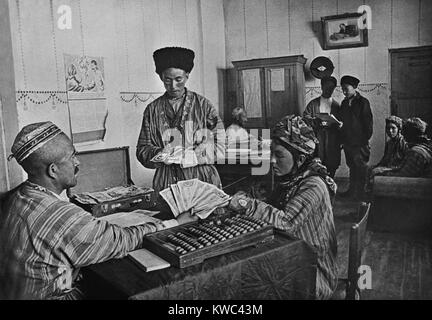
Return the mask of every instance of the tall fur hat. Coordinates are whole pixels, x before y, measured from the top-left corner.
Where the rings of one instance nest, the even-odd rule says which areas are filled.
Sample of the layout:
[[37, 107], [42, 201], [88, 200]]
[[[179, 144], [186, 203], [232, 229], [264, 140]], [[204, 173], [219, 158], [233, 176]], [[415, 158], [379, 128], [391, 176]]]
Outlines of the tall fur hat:
[[194, 66], [194, 61], [195, 53], [191, 50], [186, 48], [178, 47], [166, 47], [156, 50], [153, 54], [153, 56], [156, 68], [156, 73], [160, 75], [168, 68], [176, 68], [181, 69], [188, 73], [190, 73]]

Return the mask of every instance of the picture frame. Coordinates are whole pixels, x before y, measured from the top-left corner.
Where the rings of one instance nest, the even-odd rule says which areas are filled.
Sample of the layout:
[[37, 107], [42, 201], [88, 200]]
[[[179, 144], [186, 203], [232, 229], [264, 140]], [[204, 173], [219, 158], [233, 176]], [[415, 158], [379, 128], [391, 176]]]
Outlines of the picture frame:
[[368, 46], [368, 29], [365, 27], [367, 16], [361, 13], [346, 13], [341, 15], [335, 15], [322, 17], [321, 19], [323, 34], [323, 49], [326, 50], [347, 48], [360, 47], [364, 47]]

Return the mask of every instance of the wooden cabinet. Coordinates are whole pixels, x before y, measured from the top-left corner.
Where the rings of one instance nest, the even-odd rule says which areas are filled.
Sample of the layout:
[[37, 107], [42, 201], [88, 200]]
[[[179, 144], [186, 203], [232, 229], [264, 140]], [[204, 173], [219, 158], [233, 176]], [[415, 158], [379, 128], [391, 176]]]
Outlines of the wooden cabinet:
[[236, 89], [238, 105], [244, 107], [248, 116], [247, 128], [272, 128], [277, 121], [289, 114], [295, 114], [300, 115], [304, 109], [305, 90], [304, 67], [306, 60], [301, 54], [296, 56], [291, 56], [249, 60], [237, 61], [233, 61], [237, 80], [237, 87]]

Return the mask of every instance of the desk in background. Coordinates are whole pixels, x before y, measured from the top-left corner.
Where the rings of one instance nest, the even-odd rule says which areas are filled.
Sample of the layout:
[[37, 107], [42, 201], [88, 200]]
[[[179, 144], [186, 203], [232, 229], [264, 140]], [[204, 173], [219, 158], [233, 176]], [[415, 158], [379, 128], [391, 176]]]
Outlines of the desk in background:
[[294, 299], [314, 299], [316, 275], [317, 257], [313, 249], [302, 240], [294, 240], [288, 237], [286, 233], [277, 231], [274, 240], [262, 244], [208, 259], [202, 263], [182, 269], [173, 267], [146, 273], [127, 258], [112, 260], [85, 268], [83, 270], [87, 285], [91, 289], [90, 298], [95, 299], [181, 300], [185, 299], [218, 300], [243, 299], [247, 300]]
[[[229, 153], [227, 153], [224, 164], [217, 163], [216, 167], [220, 175], [224, 191], [229, 194], [233, 194], [240, 190], [247, 191], [253, 186], [256, 188], [259, 184], [263, 184], [267, 192], [267, 197], [273, 190], [274, 181], [272, 167], [270, 161], [270, 153], [263, 157], [261, 156], [244, 155]], [[264, 172], [260, 175], [254, 174], [253, 170], [259, 170], [261, 167]], [[255, 195], [255, 197], [259, 197], [259, 195]]]

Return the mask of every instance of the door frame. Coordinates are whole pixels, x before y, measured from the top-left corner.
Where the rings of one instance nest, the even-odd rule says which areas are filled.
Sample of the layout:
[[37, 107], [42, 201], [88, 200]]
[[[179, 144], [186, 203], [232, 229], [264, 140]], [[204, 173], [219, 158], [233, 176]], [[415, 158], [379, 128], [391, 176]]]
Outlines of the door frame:
[[392, 58], [395, 53], [412, 52], [416, 52], [420, 50], [432, 50], [432, 45], [427, 45], [425, 46], [416, 46], [410, 47], [394, 48], [390, 48], [389, 51], [389, 83], [390, 95], [389, 99], [389, 103], [390, 115], [396, 115], [393, 100], [393, 90], [392, 86], [393, 82], [393, 77], [394, 73], [392, 72], [393, 62]]

